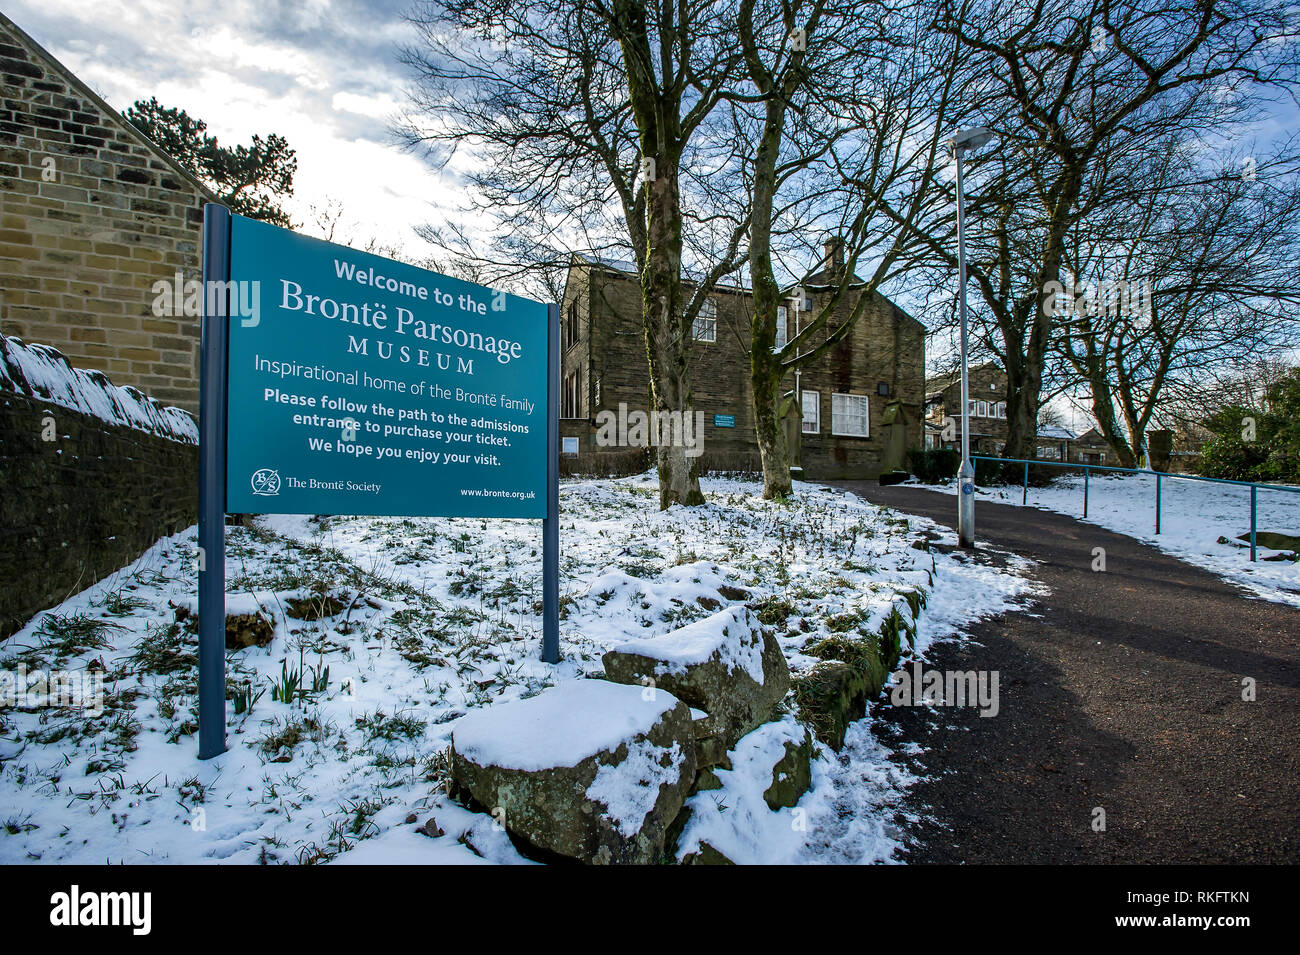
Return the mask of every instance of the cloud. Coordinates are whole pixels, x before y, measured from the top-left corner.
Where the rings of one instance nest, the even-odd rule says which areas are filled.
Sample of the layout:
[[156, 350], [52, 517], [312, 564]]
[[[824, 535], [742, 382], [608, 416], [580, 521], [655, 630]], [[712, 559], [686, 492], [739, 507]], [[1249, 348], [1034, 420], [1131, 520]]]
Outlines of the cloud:
[[296, 221], [308, 220], [310, 206], [340, 201], [361, 242], [374, 237], [418, 255], [424, 251], [412, 228], [446, 213], [456, 204], [456, 183], [391, 144], [390, 120], [401, 111], [400, 91], [407, 81], [395, 53], [412, 35], [401, 14], [408, 0], [192, 0], [183, 5], [165, 0], [7, 0], [7, 14], [120, 111], [150, 95], [206, 121], [212, 134], [226, 142], [247, 142], [254, 133], [280, 133], [297, 151], [299, 164], [294, 197], [287, 205]]

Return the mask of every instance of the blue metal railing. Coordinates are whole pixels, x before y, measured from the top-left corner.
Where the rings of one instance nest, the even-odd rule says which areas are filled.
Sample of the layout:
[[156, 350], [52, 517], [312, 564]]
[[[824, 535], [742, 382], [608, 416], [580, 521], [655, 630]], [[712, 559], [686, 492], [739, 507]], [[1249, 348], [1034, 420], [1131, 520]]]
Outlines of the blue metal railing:
[[1162, 510], [1162, 479], [1169, 478], [1250, 487], [1250, 558], [1252, 562], [1256, 561], [1257, 497], [1259, 488], [1277, 491], [1300, 493], [1300, 487], [1257, 483], [1155, 471], [1133, 468], [1042, 460], [1014, 459], [977, 455], [972, 455], [973, 460], [991, 461], [1001, 464], [1019, 463], [1024, 465], [1022, 504], [1027, 504], [1029, 465], [1050, 466], [1078, 470], [1082, 469], [1084, 473], [1084, 496], [1082, 517], [1086, 520], [1088, 513], [1090, 472], [1094, 470], [1150, 475], [1154, 474], [1156, 481], [1155, 508], [1155, 533], [1160, 535]]

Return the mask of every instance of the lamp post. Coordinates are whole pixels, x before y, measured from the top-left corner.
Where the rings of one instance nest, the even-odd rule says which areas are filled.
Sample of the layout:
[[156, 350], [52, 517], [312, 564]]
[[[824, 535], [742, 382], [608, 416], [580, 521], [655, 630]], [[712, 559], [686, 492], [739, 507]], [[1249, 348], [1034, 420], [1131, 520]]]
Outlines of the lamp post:
[[966, 272], [964, 248], [964, 200], [962, 176], [962, 151], [968, 149], [975, 150], [986, 144], [993, 136], [991, 131], [981, 126], [957, 131], [949, 141], [954, 154], [956, 166], [960, 323], [961, 372], [962, 458], [958, 474], [958, 531], [960, 547], [974, 548], [974, 471], [970, 456], [968, 356], [968, 329], [966, 295]]

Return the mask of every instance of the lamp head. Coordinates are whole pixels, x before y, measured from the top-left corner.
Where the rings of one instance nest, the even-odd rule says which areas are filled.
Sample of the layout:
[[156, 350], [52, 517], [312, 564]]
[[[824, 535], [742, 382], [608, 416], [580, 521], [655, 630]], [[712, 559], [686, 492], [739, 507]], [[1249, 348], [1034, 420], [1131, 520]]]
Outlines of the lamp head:
[[968, 149], [977, 150], [985, 145], [993, 138], [994, 134], [991, 130], [983, 127], [974, 127], [958, 130], [948, 141], [955, 152]]

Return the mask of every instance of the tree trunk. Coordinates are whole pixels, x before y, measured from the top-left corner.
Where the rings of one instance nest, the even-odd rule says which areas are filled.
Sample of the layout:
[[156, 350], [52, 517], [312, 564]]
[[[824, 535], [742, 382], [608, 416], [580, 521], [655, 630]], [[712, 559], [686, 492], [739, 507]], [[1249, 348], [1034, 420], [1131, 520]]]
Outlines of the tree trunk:
[[779, 357], [767, 347], [767, 356], [758, 356], [759, 345], [756, 336], [751, 359], [751, 379], [756, 437], [760, 453], [763, 475], [763, 499], [781, 499], [791, 495], [792, 487], [784, 419], [780, 413], [781, 401], [781, 371]]
[[1120, 466], [1132, 468], [1136, 466], [1136, 458], [1134, 451], [1125, 438], [1116, 416], [1109, 384], [1103, 368], [1089, 375], [1089, 382], [1092, 395], [1092, 408], [1099, 430], [1117, 456]]
[[[681, 277], [682, 240], [676, 157], [667, 157], [657, 163], [656, 177], [647, 183], [647, 253], [641, 278], [645, 329], [653, 411], [679, 413], [685, 423], [693, 413], [689, 359], [690, 327], [684, 316]], [[676, 504], [691, 506], [706, 503], [699, 485], [698, 457], [687, 457], [685, 447], [672, 441], [672, 433], [661, 436], [657, 452], [661, 510]]]

